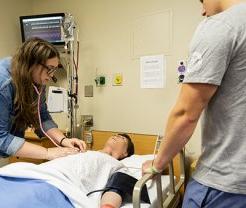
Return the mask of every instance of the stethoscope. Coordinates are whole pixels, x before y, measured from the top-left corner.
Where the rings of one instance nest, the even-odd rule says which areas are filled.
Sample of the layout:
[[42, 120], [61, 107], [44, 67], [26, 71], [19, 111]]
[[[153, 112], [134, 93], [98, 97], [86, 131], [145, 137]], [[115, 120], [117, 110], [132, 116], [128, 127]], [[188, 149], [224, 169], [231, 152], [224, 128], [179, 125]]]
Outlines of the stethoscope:
[[42, 122], [40, 112], [40, 105], [41, 95], [43, 91], [43, 86], [41, 86], [41, 90], [39, 91], [37, 87], [33, 84], [32, 84], [38, 96], [38, 113], [39, 125], [42, 132], [55, 146], [60, 147], [49, 135], [45, 132], [42, 126]]

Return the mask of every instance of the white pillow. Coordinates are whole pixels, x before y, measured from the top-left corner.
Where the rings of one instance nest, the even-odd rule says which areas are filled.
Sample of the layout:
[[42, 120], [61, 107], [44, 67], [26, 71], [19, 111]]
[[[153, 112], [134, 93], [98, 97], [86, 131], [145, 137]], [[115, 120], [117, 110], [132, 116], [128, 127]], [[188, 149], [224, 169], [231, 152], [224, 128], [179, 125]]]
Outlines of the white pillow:
[[122, 160], [121, 161], [126, 168], [121, 172], [124, 172], [138, 179], [140, 179], [142, 176], [142, 164], [147, 160], [152, 160], [154, 159], [154, 155], [152, 154], [148, 155], [133, 155]]
[[124, 165], [124, 166], [128, 167], [132, 167], [141, 168], [143, 163], [147, 160], [152, 160], [154, 159], [154, 155], [153, 154], [149, 154], [147, 155], [133, 155], [122, 160], [121, 161]]

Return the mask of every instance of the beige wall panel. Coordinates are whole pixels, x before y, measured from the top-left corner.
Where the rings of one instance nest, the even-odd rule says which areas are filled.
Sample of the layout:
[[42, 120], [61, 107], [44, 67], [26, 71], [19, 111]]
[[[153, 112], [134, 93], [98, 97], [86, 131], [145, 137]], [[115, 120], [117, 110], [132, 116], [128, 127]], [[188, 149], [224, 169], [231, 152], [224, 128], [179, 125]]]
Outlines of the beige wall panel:
[[19, 16], [29, 14], [31, 13], [32, 4], [32, 0], [21, 0], [23, 1], [15, 0], [0, 0], [0, 25], [1, 29], [0, 38], [0, 58], [11, 55], [15, 52], [16, 48], [20, 45], [21, 41], [21, 37], [19, 21]]
[[164, 54], [167, 55], [171, 53], [172, 49], [172, 10], [170, 9], [143, 16], [134, 21], [133, 25], [132, 38], [133, 38], [132, 43], [133, 43], [132, 48], [133, 58], [138, 58], [141, 56], [160, 54]]

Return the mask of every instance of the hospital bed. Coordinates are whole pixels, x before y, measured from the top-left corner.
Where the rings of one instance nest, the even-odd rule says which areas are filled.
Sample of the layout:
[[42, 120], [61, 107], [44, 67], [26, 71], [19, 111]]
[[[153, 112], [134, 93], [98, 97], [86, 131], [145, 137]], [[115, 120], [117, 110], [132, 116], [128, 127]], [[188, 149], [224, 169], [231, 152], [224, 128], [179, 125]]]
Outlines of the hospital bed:
[[[176, 157], [169, 166], [168, 175], [158, 175], [154, 180], [150, 180], [152, 176], [148, 174], [143, 177], [141, 175], [141, 169], [142, 163], [146, 160], [153, 159], [153, 149], [155, 149], [156, 139], [156, 135], [129, 134], [135, 145], [135, 155], [120, 161], [120, 162], [109, 156], [103, 153], [92, 151], [88, 151], [84, 153], [69, 156], [37, 165], [29, 163], [16, 163], [0, 169], [0, 175], [10, 178], [14, 185], [14, 189], [11, 189], [11, 193], [20, 193], [16, 188], [16, 183], [15, 179], [37, 179], [52, 185], [61, 191], [64, 195], [68, 197], [71, 203], [78, 208], [97, 207], [100, 202], [101, 195], [100, 191], [87, 197], [87, 194], [92, 191], [101, 189], [105, 187], [107, 181], [111, 174], [125, 168], [135, 167], [138, 171], [135, 177], [140, 180], [136, 183], [133, 194], [133, 203], [129, 204], [123, 204], [122, 208], [149, 208], [154, 207], [173, 208], [177, 207], [181, 200], [180, 190], [184, 187], [184, 155], [181, 151], [181, 157]], [[116, 132], [111, 132], [93, 131], [93, 141], [92, 150], [98, 150], [102, 148], [106, 140], [112, 135], [116, 134]], [[148, 189], [151, 205], [140, 203], [140, 199], [139, 195], [143, 186], [147, 182]], [[31, 195], [25, 195], [25, 201], [18, 197], [18, 202], [31, 205], [29, 197], [33, 198], [33, 203], [40, 200], [37, 195], [33, 196], [31, 191]], [[9, 204], [8, 197], [3, 188], [2, 192], [2, 200], [6, 199], [6, 204]], [[48, 189], [42, 192], [39, 196], [45, 195], [49, 197], [48, 191], [52, 189]], [[9, 183], [0, 185], [9, 188]], [[129, 161], [133, 161], [133, 164], [129, 164]], [[136, 159], [141, 157], [141, 161]], [[28, 185], [25, 181], [24, 185]], [[44, 200], [48, 202], [49, 200]]]
[[[169, 175], [158, 174], [153, 180], [151, 174], [147, 174], [140, 178], [136, 184], [134, 188], [133, 195], [133, 204], [125, 204], [121, 207], [126, 208], [151, 208], [155, 207], [160, 208], [174, 208], [179, 207], [182, 202], [182, 194], [184, 193], [185, 183], [185, 157], [183, 149], [169, 164], [168, 168], [163, 173]], [[150, 135], [129, 133], [135, 146], [135, 154], [140, 155], [148, 155], [153, 154], [153, 150], [155, 149], [157, 136], [155, 135]], [[112, 135], [116, 134], [119, 132], [101, 131], [92, 131], [93, 139], [92, 149], [97, 150], [101, 149], [106, 140]], [[142, 189], [145, 184], [152, 179], [155, 184], [155, 190], [152, 190], [152, 196], [155, 196], [155, 200], [153, 197], [151, 205], [147, 204], [141, 203], [140, 198], [140, 194]]]

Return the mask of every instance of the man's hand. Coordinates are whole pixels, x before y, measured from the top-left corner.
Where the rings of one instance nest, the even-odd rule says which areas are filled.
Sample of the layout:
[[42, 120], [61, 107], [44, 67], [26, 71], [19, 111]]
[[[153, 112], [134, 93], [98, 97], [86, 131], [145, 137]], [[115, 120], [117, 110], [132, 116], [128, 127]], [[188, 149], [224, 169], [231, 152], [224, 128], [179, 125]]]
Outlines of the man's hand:
[[144, 162], [142, 166], [142, 175], [149, 173], [150, 174], [157, 174], [162, 172], [162, 170], [158, 169], [155, 167], [153, 162], [155, 161], [152, 160], [148, 160]]

